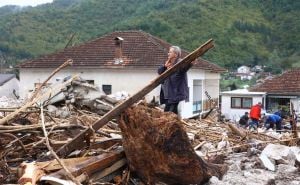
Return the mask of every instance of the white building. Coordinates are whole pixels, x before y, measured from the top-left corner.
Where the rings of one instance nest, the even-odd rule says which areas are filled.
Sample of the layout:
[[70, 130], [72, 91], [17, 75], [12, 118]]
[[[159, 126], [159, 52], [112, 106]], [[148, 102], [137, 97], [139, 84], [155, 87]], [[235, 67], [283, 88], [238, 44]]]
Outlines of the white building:
[[238, 78], [239, 76], [241, 80], [250, 80], [255, 76], [255, 72], [251, 72], [251, 68], [247, 66], [243, 65], [244, 66], [240, 66], [237, 70], [236, 75]]
[[[73, 65], [62, 70], [51, 79], [48, 83], [55, 83], [55, 79], [77, 74], [86, 80], [88, 80], [108, 94], [120, 91], [125, 91], [132, 95], [139, 91], [157, 77], [157, 68], [165, 62], [169, 48], [171, 44], [151, 35], [141, 31], [125, 31], [121, 32], [115, 32], [75, 47], [68, 48], [60, 52], [44, 56], [37, 59], [27, 61], [19, 65], [20, 75], [20, 92], [23, 97], [31, 91], [38, 85], [47, 79], [52, 72], [65, 61], [68, 59], [73, 59]], [[205, 60], [200, 59], [197, 63], [188, 73], [188, 84], [190, 92], [190, 101], [183, 104], [183, 117], [190, 117], [198, 114], [207, 109], [207, 99], [205, 91], [214, 99], [218, 101], [220, 73], [226, 70]], [[157, 87], [145, 97], [150, 101], [154, 96], [157, 101], [159, 98], [160, 87]], [[183, 51], [183, 57], [189, 53]]]
[[19, 80], [17, 79], [15, 74], [0, 74], [0, 97], [5, 96], [9, 98], [17, 98], [17, 97], [19, 93]]
[[263, 104], [263, 108], [264, 110], [266, 92], [250, 92], [246, 89], [238, 89], [236, 90], [230, 91], [226, 91], [221, 93], [221, 111], [225, 118], [235, 121], [240, 119], [239, 118], [246, 112], [250, 112], [250, 110], [251, 106], [257, 104], [258, 102], [262, 102]]
[[240, 66], [237, 70], [237, 73], [248, 74], [250, 73], [250, 67], [243, 65], [244, 66]]

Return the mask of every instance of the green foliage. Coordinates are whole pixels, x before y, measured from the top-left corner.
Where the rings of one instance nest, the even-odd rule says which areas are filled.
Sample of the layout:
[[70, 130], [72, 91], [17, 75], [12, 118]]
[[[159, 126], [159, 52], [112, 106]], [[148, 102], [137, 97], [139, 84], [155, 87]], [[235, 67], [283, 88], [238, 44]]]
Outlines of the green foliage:
[[207, 40], [211, 38], [215, 39], [215, 48], [203, 57], [230, 70], [244, 64], [252, 66], [259, 64], [269, 67], [272, 72], [279, 72], [283, 69], [300, 66], [300, 33], [300, 21], [299, 17], [300, 11], [300, 1], [290, 0], [283, 1], [275, 0], [266, 0], [262, 1], [256, 0], [233, 0], [229, 1], [223, 0], [140, 0], [56, 0], [52, 3], [36, 7], [29, 7], [17, 12], [2, 6], [0, 13], [0, 51], [14, 62], [54, 52], [63, 49], [72, 34], [76, 33], [73, 43], [78, 44], [113, 31], [135, 29], [147, 32], [190, 51], [194, 49]]
[[253, 84], [254, 80], [248, 81], [250, 80], [241, 80], [238, 78], [228, 78], [230, 79], [221, 80], [220, 83], [220, 90], [223, 91], [229, 91], [237, 89], [242, 89], [245, 87], [243, 86], [248, 86], [252, 84]]

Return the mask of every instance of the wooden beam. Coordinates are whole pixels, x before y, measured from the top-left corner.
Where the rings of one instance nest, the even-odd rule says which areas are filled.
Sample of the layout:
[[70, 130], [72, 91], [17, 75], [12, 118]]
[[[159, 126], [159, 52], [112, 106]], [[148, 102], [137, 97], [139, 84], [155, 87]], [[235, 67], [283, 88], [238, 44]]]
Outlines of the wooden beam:
[[92, 125], [92, 129], [88, 128], [84, 130], [73, 139], [58, 150], [57, 153], [59, 156], [64, 157], [76, 149], [84, 147], [89, 141], [89, 137], [93, 130], [97, 130], [103, 126], [111, 120], [122, 113], [125, 109], [129, 107], [141, 99], [159, 85], [169, 76], [174, 73], [179, 69], [181, 69], [190, 66], [192, 62], [202, 55], [214, 46], [212, 38], [188, 55], [181, 61], [160, 75], [149, 84], [143, 88], [135, 94], [123, 102], [107, 113]]

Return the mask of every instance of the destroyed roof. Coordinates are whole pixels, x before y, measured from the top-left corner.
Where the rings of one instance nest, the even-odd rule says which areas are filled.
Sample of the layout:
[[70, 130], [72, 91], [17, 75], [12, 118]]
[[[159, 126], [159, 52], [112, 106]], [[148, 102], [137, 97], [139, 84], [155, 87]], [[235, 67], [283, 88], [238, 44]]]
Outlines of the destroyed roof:
[[300, 95], [300, 68], [296, 68], [298, 69], [293, 69], [285, 72], [279, 76], [273, 78], [265, 81], [265, 82], [261, 84], [251, 88], [250, 91], [255, 92], [259, 91], [262, 92], [267, 92], [268, 94], [272, 94], [291, 95]]
[[17, 76], [14, 74], [0, 74], [0, 86], [1, 86], [13, 78]]
[[[20, 68], [56, 68], [62, 64], [68, 59], [73, 59], [73, 63], [72, 68], [142, 68], [146, 69], [151, 68], [155, 69], [164, 62], [167, 58], [168, 51], [171, 44], [168, 43], [143, 31], [118, 31], [103, 36], [94, 40], [84, 43], [80, 45], [64, 49], [64, 50], [35, 59], [26, 61], [18, 66]], [[227, 70], [200, 58], [199, 61], [193, 68], [208, 70], [214, 72], [224, 72]], [[116, 38], [122, 38], [122, 62], [118, 64], [115, 63], [116, 53], [116, 45], [115, 47]], [[189, 53], [183, 50], [183, 57]]]

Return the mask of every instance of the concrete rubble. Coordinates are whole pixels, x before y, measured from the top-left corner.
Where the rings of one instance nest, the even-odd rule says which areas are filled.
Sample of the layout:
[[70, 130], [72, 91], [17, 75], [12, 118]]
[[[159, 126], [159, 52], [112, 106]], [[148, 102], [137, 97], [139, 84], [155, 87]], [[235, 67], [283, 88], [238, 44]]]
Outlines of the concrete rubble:
[[[137, 174], [131, 174], [127, 164], [127, 160], [122, 145], [122, 133], [118, 125], [118, 120], [114, 119], [98, 130], [93, 130], [91, 139], [86, 141], [89, 147], [78, 148], [67, 156], [56, 159], [50, 149], [56, 151], [85, 129], [89, 129], [93, 123], [108, 112], [112, 110], [123, 101], [130, 97], [127, 92], [120, 92], [109, 96], [102, 92], [95, 86], [89, 84], [81, 78], [77, 78], [54, 91], [51, 87], [52, 92], [50, 96], [39, 98], [39, 104], [14, 113], [25, 104], [27, 100], [12, 100], [4, 97], [0, 97], [0, 108], [2, 119], [9, 113], [17, 115], [7, 120], [4, 124], [0, 124], [0, 155], [1, 159], [0, 166], [0, 184], [39, 184], [43, 181], [52, 184], [88, 184], [137, 184], [142, 182]], [[222, 179], [213, 176], [206, 184], [212, 185], [235, 184], [255, 185], [288, 184], [300, 184], [300, 157], [299, 138], [293, 138], [291, 131], [280, 134], [270, 131], [249, 132], [230, 123], [218, 121], [214, 111], [204, 119], [195, 119], [181, 120], [189, 140], [197, 155], [206, 161], [229, 166]], [[75, 182], [67, 178], [71, 174], [76, 178]], [[59, 162], [63, 162], [70, 171], [69, 173]], [[48, 133], [46, 137], [42, 130], [43, 126]], [[43, 95], [50, 89], [43, 89]], [[41, 103], [45, 109], [43, 113], [41, 109]], [[152, 109], [160, 110], [156, 106]], [[50, 146], [46, 143], [48, 138]]]

